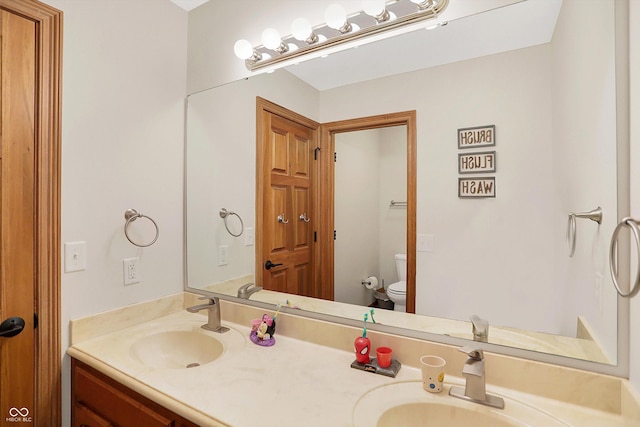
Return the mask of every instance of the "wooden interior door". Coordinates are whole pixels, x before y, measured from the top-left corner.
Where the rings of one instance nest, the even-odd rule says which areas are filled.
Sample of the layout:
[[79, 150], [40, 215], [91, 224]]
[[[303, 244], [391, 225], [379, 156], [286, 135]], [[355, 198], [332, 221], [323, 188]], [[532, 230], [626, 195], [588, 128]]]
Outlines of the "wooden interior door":
[[[256, 239], [257, 251], [256, 279], [265, 289], [313, 297], [320, 297], [317, 287], [314, 254], [314, 233], [317, 220], [315, 213], [313, 188], [314, 176], [314, 159], [317, 125], [308, 119], [302, 119], [293, 112], [286, 118], [287, 113], [277, 108], [262, 109], [258, 108], [259, 119], [258, 132], [258, 163], [257, 180], [259, 184], [257, 190], [257, 227], [262, 231]], [[266, 103], [273, 108], [274, 104]]]
[[8, 318], [21, 317], [25, 325], [18, 335], [0, 337], [0, 425], [61, 425], [60, 273], [60, 101], [62, 12], [35, 0], [1, 0], [0, 5], [0, 183], [0, 322]]
[[[2, 202], [0, 213], [0, 323], [10, 318], [15, 326], [2, 328], [5, 332], [22, 327], [15, 336], [0, 336], [0, 419], [14, 421], [32, 423], [35, 404], [35, 326], [34, 322], [35, 280], [34, 246], [35, 236], [34, 222], [35, 206], [35, 145], [34, 124], [35, 102], [35, 23], [12, 13], [1, 11], [2, 63], [2, 114], [0, 146], [0, 197]], [[14, 319], [22, 319], [20, 325]]]

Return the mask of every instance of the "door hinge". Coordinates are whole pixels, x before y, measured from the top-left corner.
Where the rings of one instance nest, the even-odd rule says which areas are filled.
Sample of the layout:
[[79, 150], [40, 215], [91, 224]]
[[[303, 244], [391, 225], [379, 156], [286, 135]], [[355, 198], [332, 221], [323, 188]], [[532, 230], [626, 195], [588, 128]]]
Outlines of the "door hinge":
[[337, 154], [338, 153], [334, 152], [334, 162], [337, 162]]
[[335, 241], [337, 238], [337, 232], [335, 229], [333, 235]]
[[35, 330], [38, 326], [38, 317], [37, 313], [34, 313], [34, 328]]
[[320, 147], [316, 147], [314, 150], [314, 160], [317, 160], [318, 158], [318, 153], [321, 149]]

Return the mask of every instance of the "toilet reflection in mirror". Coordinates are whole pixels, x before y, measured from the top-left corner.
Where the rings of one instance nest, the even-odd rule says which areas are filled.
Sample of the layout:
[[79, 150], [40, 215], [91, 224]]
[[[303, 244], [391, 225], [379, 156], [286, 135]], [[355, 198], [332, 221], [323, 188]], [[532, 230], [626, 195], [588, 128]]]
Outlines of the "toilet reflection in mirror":
[[406, 254], [395, 254], [395, 260], [396, 272], [398, 277], [398, 281], [389, 285], [386, 291], [390, 300], [394, 302], [394, 311], [406, 312]]

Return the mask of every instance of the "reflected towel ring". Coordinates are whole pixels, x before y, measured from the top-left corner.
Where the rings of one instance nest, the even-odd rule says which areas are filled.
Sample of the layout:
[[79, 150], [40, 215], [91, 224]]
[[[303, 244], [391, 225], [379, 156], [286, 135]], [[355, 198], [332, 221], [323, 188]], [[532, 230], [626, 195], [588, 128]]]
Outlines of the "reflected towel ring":
[[573, 257], [575, 253], [576, 237], [576, 218], [585, 218], [601, 224], [603, 215], [601, 207], [596, 207], [598, 208], [591, 210], [593, 211], [578, 213], [570, 213], [568, 217], [567, 230], [566, 235], [566, 239], [569, 246], [569, 257]]
[[[156, 222], [150, 217], [138, 212], [134, 209], [127, 209], [124, 215], [126, 222], [124, 227], [124, 231], [125, 235], [129, 242], [136, 246], [141, 247], [146, 247], [150, 246], [155, 243], [159, 236], [159, 228]], [[141, 244], [134, 242], [131, 238], [128, 233], [128, 228], [130, 224], [138, 218], [146, 218], [151, 221], [155, 228], [156, 233], [154, 239], [150, 243], [146, 244]]]
[[[225, 227], [229, 234], [235, 237], [237, 237], [241, 236], [244, 230], [244, 226], [242, 218], [236, 213], [232, 211], [228, 211], [226, 208], [222, 208], [219, 212], [220, 217], [223, 218]], [[234, 234], [229, 228], [227, 222], [227, 218], [232, 215], [235, 215], [239, 220], [241, 225], [241, 229], [239, 233], [238, 234]]]
[[638, 222], [634, 219], [630, 217], [625, 217], [621, 221], [614, 230], [611, 241], [609, 258], [610, 264], [610, 270], [614, 286], [616, 290], [621, 297], [633, 297], [640, 289], [640, 264], [638, 262], [635, 280], [631, 289], [627, 294], [620, 289], [618, 282], [617, 247], [618, 235], [621, 229], [625, 226], [629, 227], [634, 237], [636, 246], [637, 253], [640, 257], [640, 231], [638, 227]]

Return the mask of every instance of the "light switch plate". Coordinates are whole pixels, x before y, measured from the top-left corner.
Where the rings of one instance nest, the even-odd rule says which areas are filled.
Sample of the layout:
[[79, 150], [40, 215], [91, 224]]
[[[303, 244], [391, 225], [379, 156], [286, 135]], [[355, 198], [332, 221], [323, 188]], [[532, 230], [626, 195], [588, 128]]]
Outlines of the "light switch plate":
[[419, 252], [434, 252], [434, 234], [417, 234], [416, 249]]
[[86, 242], [82, 241], [76, 242], [64, 242], [64, 271], [67, 273], [71, 272], [82, 271], [86, 269]]

